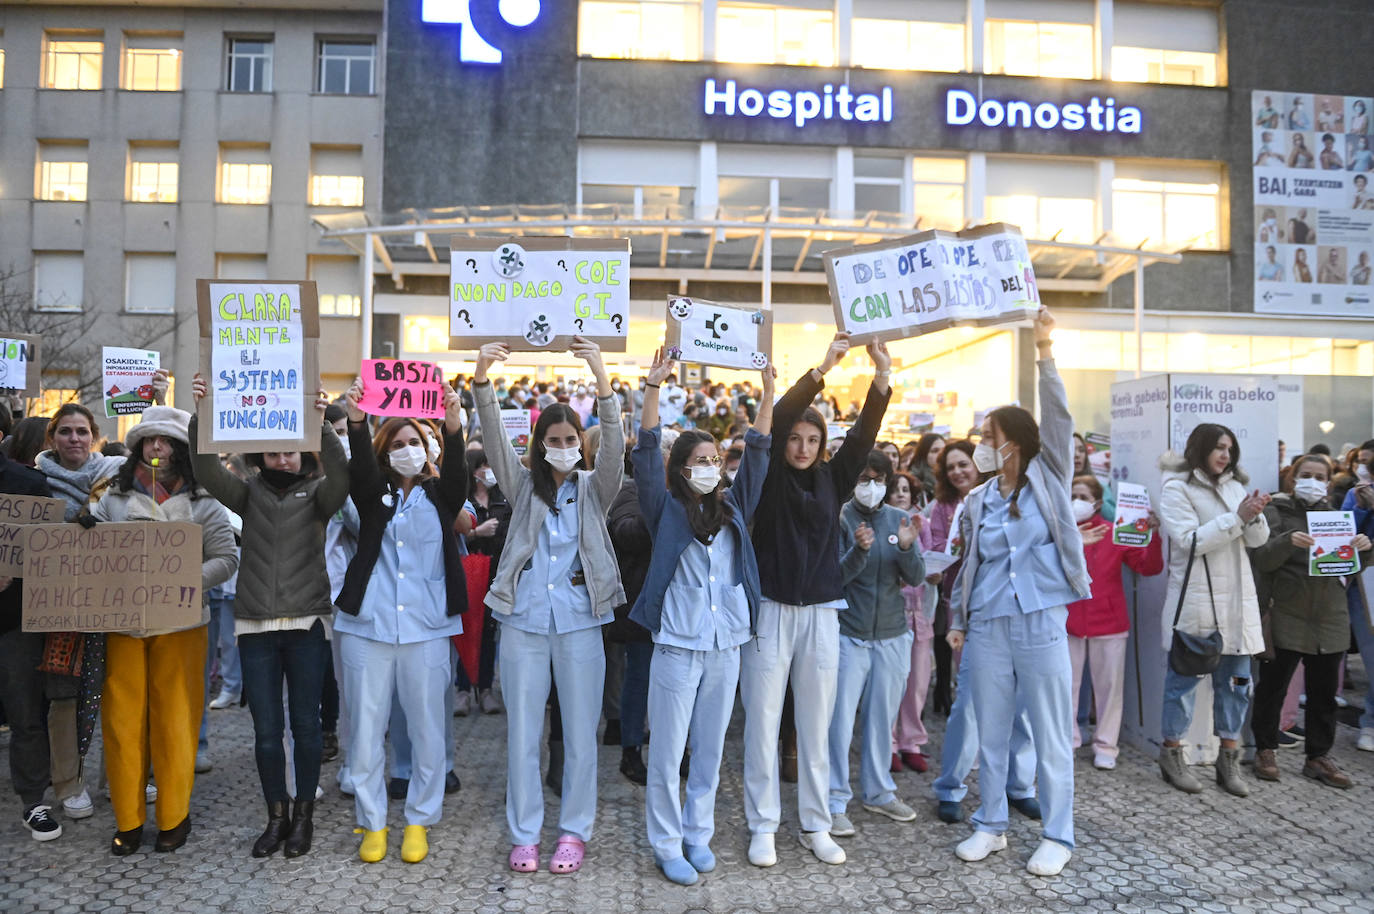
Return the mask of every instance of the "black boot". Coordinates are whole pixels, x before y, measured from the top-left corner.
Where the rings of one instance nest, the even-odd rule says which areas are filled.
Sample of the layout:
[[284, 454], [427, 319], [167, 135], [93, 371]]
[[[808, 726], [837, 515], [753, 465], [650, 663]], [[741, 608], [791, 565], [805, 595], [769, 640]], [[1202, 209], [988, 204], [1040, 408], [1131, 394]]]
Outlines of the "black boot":
[[252, 857], [257, 858], [267, 857], [277, 851], [285, 840], [290, 830], [287, 803], [283, 801], [275, 801], [268, 804], [269, 821], [263, 833], [255, 843], [251, 851]]
[[154, 847], [156, 852], [169, 852], [177, 850], [185, 844], [191, 830], [191, 823], [189, 815], [178, 825], [171, 829], [160, 831], [156, 839]]
[[299, 857], [309, 852], [313, 835], [313, 811], [315, 803], [313, 800], [297, 800], [294, 805], [288, 832], [285, 838], [283, 855], [288, 858]]
[[619, 768], [620, 772], [630, 781], [640, 786], [645, 786], [647, 782], [647, 769], [641, 757], [640, 746], [622, 747], [622, 757]]
[[562, 740], [549, 740], [549, 766], [545, 780], [546, 786], [556, 794], [561, 796], [563, 784], [564, 746]]
[[144, 827], [141, 825], [129, 830], [116, 832], [111, 843], [111, 853], [116, 856], [127, 856], [139, 850], [142, 842]]

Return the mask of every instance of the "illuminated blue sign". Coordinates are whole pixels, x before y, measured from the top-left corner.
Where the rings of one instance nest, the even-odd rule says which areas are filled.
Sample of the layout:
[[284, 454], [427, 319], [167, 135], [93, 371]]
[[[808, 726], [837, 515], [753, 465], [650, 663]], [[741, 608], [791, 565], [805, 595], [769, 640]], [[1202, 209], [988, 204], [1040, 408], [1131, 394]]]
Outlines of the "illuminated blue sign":
[[825, 84], [820, 91], [746, 88], [740, 89], [734, 79], [729, 79], [719, 86], [714, 78], [707, 78], [704, 85], [703, 110], [706, 115], [757, 117], [765, 115], [775, 119], [792, 121], [799, 129], [813, 119], [886, 123], [893, 121], [893, 88], [884, 86], [878, 93], [853, 93], [848, 85]]
[[978, 99], [972, 92], [960, 89], [949, 89], [946, 98], [946, 124], [953, 126], [980, 125], [985, 127], [1030, 128], [1071, 131], [1110, 132], [1137, 134], [1141, 132], [1143, 117], [1139, 108], [1131, 106], [1116, 107], [1114, 98], [1108, 97], [1104, 102], [1095, 95], [1085, 103], [1072, 102], [1061, 105], [1050, 102], [1033, 103], [1021, 100]]
[[[502, 51], [488, 42], [476, 29], [471, 18], [471, 0], [421, 0], [421, 19], [425, 22], [460, 25], [459, 60], [465, 63], [499, 64], [502, 60]], [[497, 10], [504, 21], [515, 27], [525, 27], [532, 23], [540, 14], [540, 0], [500, 0]]]

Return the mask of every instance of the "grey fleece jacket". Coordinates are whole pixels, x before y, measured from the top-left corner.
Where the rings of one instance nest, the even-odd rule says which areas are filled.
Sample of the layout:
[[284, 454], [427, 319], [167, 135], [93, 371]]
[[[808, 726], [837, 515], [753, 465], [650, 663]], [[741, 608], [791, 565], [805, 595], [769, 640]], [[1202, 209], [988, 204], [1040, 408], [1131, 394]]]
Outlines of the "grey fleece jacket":
[[[905, 512], [883, 503], [871, 511], [852, 499], [842, 507], [840, 517], [840, 568], [848, 609], [839, 614], [840, 635], [866, 641], [886, 640], [907, 633], [902, 585], [919, 585], [926, 575], [919, 540], [906, 550], [900, 548], [895, 539]], [[866, 551], [855, 542], [855, 531], [865, 522], [873, 529], [875, 536], [872, 546]]]

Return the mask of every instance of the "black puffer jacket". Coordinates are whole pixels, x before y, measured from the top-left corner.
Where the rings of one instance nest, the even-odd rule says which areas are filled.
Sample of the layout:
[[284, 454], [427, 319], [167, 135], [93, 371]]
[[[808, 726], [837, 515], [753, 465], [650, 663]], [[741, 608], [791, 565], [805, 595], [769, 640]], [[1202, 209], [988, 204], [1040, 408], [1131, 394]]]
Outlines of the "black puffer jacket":
[[618, 564], [627, 602], [615, 608], [615, 621], [606, 625], [606, 638], [615, 643], [652, 641], [649, 631], [628, 617], [643, 588], [652, 555], [652, 540], [639, 505], [636, 482], [632, 478], [625, 481], [608, 511], [607, 523]]
[[215, 454], [201, 454], [196, 450], [197, 420], [193, 415], [189, 434], [197, 482], [242, 519], [241, 552], [237, 590], [233, 606], [235, 618], [257, 620], [331, 614], [331, 594], [324, 556], [325, 530], [329, 518], [342, 507], [349, 490], [348, 465], [344, 450], [332, 426], [325, 422], [322, 434], [323, 476], [316, 475], [314, 455], [302, 454], [302, 474], [282, 491], [267, 483], [260, 474], [242, 480], [227, 471]]

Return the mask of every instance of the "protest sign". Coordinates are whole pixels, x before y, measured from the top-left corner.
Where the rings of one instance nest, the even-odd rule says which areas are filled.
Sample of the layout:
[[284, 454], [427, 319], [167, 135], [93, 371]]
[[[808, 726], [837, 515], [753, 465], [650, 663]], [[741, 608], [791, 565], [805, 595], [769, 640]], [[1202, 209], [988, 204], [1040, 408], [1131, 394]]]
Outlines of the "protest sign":
[[145, 631], [185, 627], [200, 622], [202, 610], [202, 533], [199, 524], [166, 522], [102, 523], [88, 530], [77, 524], [36, 525], [25, 528], [22, 627], [24, 631]]
[[501, 414], [502, 425], [505, 435], [510, 441], [517, 455], [524, 456], [528, 450], [531, 431], [531, 411], [524, 409], [502, 409]]
[[1117, 485], [1117, 496], [1116, 513], [1113, 524], [1112, 540], [1115, 545], [1133, 547], [1143, 547], [1149, 545], [1153, 537], [1153, 531], [1150, 527], [1148, 518], [1151, 511], [1151, 503], [1148, 489], [1143, 485], [1120, 481]]
[[41, 336], [10, 333], [0, 336], [0, 388], [18, 391], [29, 397], [39, 396], [41, 392]]
[[958, 556], [942, 551], [924, 551], [922, 555], [927, 576], [943, 572], [958, 561]]
[[0, 494], [0, 575], [19, 578], [23, 572], [23, 547], [24, 529], [25, 525], [62, 523], [65, 513], [65, 502], [61, 499], [38, 496]]
[[383, 359], [363, 359], [361, 366], [360, 378], [363, 386], [363, 396], [358, 405], [363, 412], [376, 416], [393, 416], [429, 419], [441, 419], [445, 417], [444, 398], [447, 387], [442, 370], [438, 365], [427, 361]]
[[1347, 576], [1359, 574], [1361, 568], [1359, 554], [1351, 544], [1357, 534], [1353, 511], [1315, 511], [1307, 513], [1308, 532], [1316, 542], [1309, 549], [1309, 576]]
[[667, 354], [673, 359], [740, 370], [762, 370], [771, 362], [772, 314], [755, 307], [730, 306], [711, 301], [670, 295], [667, 300], [665, 343]]
[[823, 255], [837, 327], [848, 334], [853, 345], [911, 337], [960, 324], [984, 325], [1022, 321], [1034, 316], [1040, 301], [1027, 244], [1016, 227], [996, 222], [957, 233], [928, 231], [892, 241], [828, 251]]
[[152, 384], [153, 376], [160, 367], [160, 354], [152, 351], [119, 347], [102, 347], [102, 384], [106, 418], [141, 413], [152, 403], [154, 394]]
[[202, 368], [211, 394], [200, 401], [198, 447], [203, 451], [232, 451], [242, 453], [319, 450], [322, 423], [313, 403], [319, 385], [319, 323], [316, 287], [313, 281], [245, 281], [197, 280]]
[[577, 239], [565, 237], [475, 237], [455, 236], [450, 239], [451, 276], [450, 293], [450, 349], [473, 349], [491, 341], [501, 342], [518, 351], [559, 351], [568, 349], [574, 334], [598, 343], [604, 351], [625, 352], [629, 321], [630, 246], [629, 239]]

